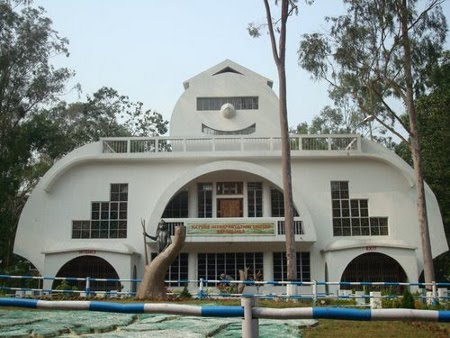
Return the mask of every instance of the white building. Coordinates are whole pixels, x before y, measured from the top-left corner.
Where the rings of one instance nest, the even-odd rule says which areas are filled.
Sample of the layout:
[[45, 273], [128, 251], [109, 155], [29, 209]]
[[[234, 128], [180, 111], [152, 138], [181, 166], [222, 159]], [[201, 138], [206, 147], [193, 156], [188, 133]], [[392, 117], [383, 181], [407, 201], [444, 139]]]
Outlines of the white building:
[[[175, 106], [170, 125], [171, 137], [139, 138], [108, 138], [76, 149], [54, 165], [41, 180], [31, 195], [21, 215], [15, 243], [15, 253], [31, 261], [43, 276], [86, 276], [129, 279], [143, 276], [145, 253], [140, 219], [145, 219], [148, 233], [153, 234], [161, 218], [171, 225], [184, 224], [187, 228], [186, 243], [181, 254], [170, 270], [169, 279], [217, 279], [223, 272], [238, 280], [238, 270], [248, 266], [250, 275], [260, 272], [265, 280], [283, 280], [285, 273], [282, 184], [278, 100], [272, 89], [271, 81], [231, 61], [227, 60], [184, 82], [185, 90]], [[293, 135], [291, 141], [293, 197], [298, 215], [295, 222], [298, 281], [417, 281], [423, 269], [416, 204], [413, 170], [395, 154], [376, 143], [363, 139], [358, 135]], [[441, 217], [435, 196], [427, 185], [426, 192], [433, 258], [448, 250]], [[156, 252], [156, 244], [150, 239], [147, 243], [149, 252]], [[134, 290], [134, 283], [124, 283], [125, 290]]]

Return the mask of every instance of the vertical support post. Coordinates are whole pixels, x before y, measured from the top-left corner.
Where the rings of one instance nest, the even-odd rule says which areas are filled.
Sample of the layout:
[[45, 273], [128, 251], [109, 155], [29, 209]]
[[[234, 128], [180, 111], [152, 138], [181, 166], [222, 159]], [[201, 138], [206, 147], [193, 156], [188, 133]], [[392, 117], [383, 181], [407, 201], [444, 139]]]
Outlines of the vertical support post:
[[86, 284], [85, 289], [86, 297], [89, 297], [90, 295], [90, 277], [86, 277]]
[[437, 289], [436, 282], [434, 281], [432, 281], [432, 303], [433, 305], [437, 305], [438, 301], [437, 296]]
[[313, 298], [313, 306], [316, 306], [317, 300], [317, 281], [315, 280], [313, 280], [312, 288]]
[[248, 297], [241, 297], [241, 304], [244, 309], [244, 317], [242, 320], [242, 338], [259, 338], [259, 330], [258, 319], [253, 319], [252, 313], [252, 309], [255, 304], [255, 298], [252, 296]]
[[203, 278], [200, 278], [200, 281], [198, 293], [198, 297], [200, 300], [203, 299]]

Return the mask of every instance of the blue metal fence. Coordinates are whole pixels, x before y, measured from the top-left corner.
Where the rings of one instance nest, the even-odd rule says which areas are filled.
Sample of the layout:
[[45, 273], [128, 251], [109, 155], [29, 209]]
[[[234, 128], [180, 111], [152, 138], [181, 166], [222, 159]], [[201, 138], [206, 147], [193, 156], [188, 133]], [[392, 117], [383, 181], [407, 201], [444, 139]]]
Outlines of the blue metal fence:
[[[329, 286], [335, 286], [339, 288], [359, 287], [372, 288], [414, 287], [421, 291], [418, 298], [434, 302], [438, 300], [445, 301], [450, 299], [446, 289], [450, 287], [450, 283], [414, 283], [392, 282], [337, 282], [313, 281], [309, 282], [295, 281], [257, 281], [247, 280], [243, 281], [235, 280], [213, 280], [202, 279], [198, 280], [166, 280], [167, 286], [174, 282], [178, 285], [190, 285], [190, 290], [197, 289], [196, 295], [198, 298], [233, 297], [241, 297], [242, 294], [221, 291], [215, 286], [220, 285], [235, 285], [242, 284], [246, 286], [256, 286], [257, 293], [244, 292], [244, 296], [254, 296], [260, 298], [282, 298], [311, 300], [315, 304], [318, 300], [327, 298], [346, 299], [370, 299], [374, 297], [391, 299], [400, 296], [399, 294], [386, 294], [373, 296], [369, 294], [343, 293], [345, 292], [332, 293], [320, 292], [319, 288], [323, 289]], [[136, 294], [129, 289], [125, 291], [119, 290], [92, 290], [91, 285], [95, 282], [111, 282], [120, 284], [133, 283], [140, 283], [141, 279], [113, 279], [86, 277], [86, 278], [41, 276], [30, 276], [0, 275], [0, 291], [8, 294], [15, 293], [18, 297], [47, 295], [54, 294], [71, 294], [86, 297], [97, 295], [110, 296], [127, 296], [131, 297]], [[65, 289], [47, 289], [40, 287], [35, 288], [29, 287], [18, 287], [8, 286], [10, 280], [37, 280], [39, 285], [45, 280], [73, 282], [82, 282], [84, 286], [83, 290]], [[281, 288], [275, 292], [264, 293], [259, 291], [263, 286], [282, 287], [294, 286], [299, 287], [305, 287], [300, 292], [290, 293]], [[438, 292], [442, 288], [445, 292]], [[432, 290], [426, 293], [426, 289]]]
[[241, 306], [201, 306], [159, 303], [141, 303], [127, 304], [93, 301], [55, 301], [9, 298], [0, 298], [0, 306], [9, 306], [38, 309], [53, 310], [77, 310], [124, 313], [151, 313], [174, 314], [189, 316], [212, 317], [242, 317], [242, 338], [255, 338], [259, 336], [258, 319], [328, 319], [343, 320], [376, 321], [392, 320], [401, 321], [411, 320], [443, 322], [450, 322], [450, 311], [424, 310], [400, 309], [389, 309], [369, 310], [338, 308], [304, 307], [292, 308], [273, 308], [257, 307], [254, 297], [241, 297]]

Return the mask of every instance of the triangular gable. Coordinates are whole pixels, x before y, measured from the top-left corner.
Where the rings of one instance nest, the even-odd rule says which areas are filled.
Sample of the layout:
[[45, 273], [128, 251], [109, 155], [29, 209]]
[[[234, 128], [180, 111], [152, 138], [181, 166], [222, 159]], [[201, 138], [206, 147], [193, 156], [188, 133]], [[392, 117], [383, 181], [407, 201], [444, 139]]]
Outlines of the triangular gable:
[[185, 89], [189, 88], [189, 82], [197, 80], [201, 78], [227, 73], [234, 73], [250, 77], [258, 81], [260, 81], [266, 84], [270, 87], [272, 87], [273, 81], [267, 78], [262, 76], [255, 72], [236, 63], [228, 59], [212, 67], [207, 70], [200, 73], [184, 82], [183, 83]]
[[219, 71], [213, 74], [213, 76], [225, 73], [234, 73], [238, 74], [243, 75], [243, 74], [228, 66]]

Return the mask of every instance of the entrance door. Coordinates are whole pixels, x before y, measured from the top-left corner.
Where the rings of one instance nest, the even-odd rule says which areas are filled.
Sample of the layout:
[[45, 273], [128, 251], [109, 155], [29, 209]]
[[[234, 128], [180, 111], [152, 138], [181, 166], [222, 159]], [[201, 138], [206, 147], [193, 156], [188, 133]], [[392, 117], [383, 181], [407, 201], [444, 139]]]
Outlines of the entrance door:
[[243, 217], [243, 200], [239, 198], [235, 198], [231, 199], [218, 199], [217, 202], [217, 216], [220, 217]]

